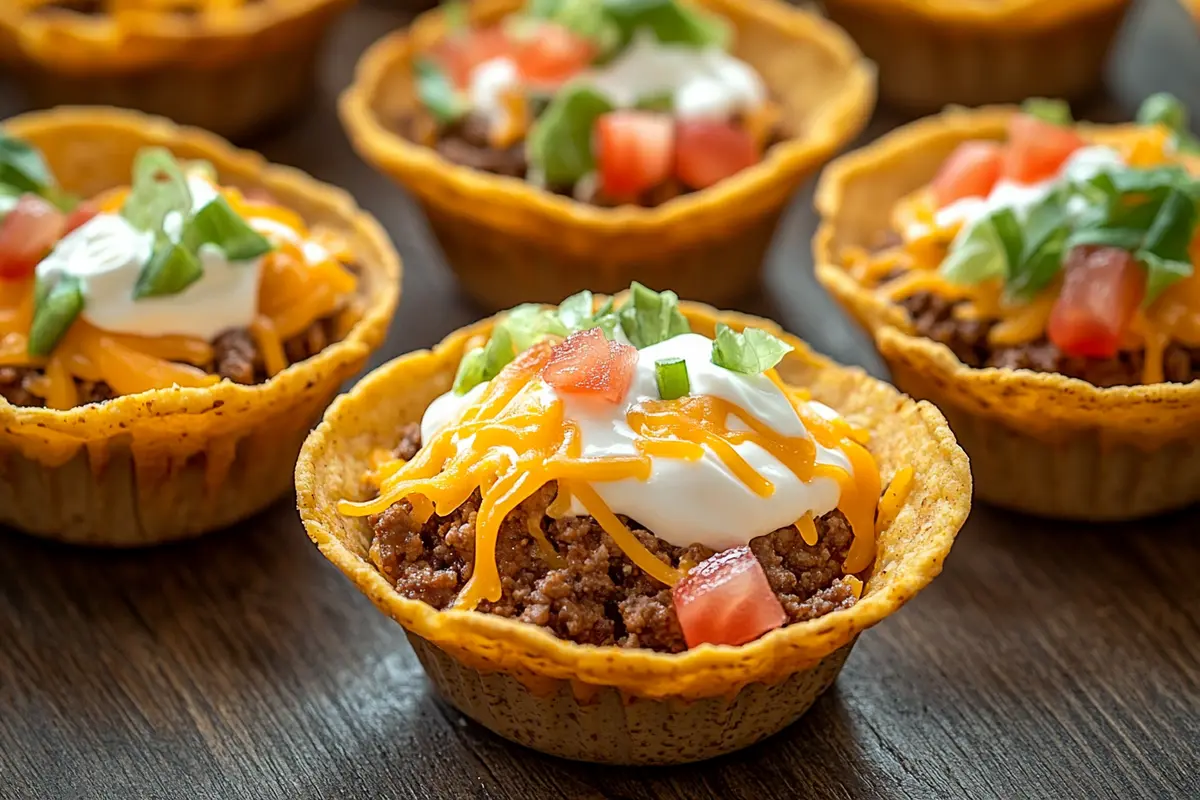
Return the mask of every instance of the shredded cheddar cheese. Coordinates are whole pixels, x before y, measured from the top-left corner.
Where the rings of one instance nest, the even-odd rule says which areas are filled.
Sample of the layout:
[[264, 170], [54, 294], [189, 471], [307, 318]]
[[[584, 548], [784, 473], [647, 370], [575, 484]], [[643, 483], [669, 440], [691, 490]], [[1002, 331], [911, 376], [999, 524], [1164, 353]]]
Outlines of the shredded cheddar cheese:
[[[173, 386], [200, 387], [217, 383], [221, 379], [203, 369], [212, 366], [214, 355], [211, 343], [187, 336], [135, 336], [98, 329], [81, 318], [76, 320], [48, 359], [35, 357], [27, 353], [28, 336], [34, 309], [34, 280], [0, 282], [0, 366], [43, 369], [43, 375], [30, 383], [30, 390], [43, 398], [48, 408], [66, 410], [80, 402], [74, 381], [105, 382], [119, 395]], [[259, 290], [259, 315], [250, 328], [270, 377], [276, 375], [289, 365], [282, 343], [304, 331], [316, 321], [338, 312], [357, 286], [356, 276], [345, 267], [352, 256], [344, 242], [326, 231], [309, 231], [297, 213], [271, 204], [247, 201], [237, 189], [222, 187], [221, 192], [239, 215], [270, 239], [276, 248], [263, 258]], [[118, 187], [95, 199], [102, 212], [115, 214], [122, 206], [129, 190]], [[303, 248], [304, 243], [319, 244], [320, 259], [312, 259]]]
[[[624, 416], [635, 437], [635, 456], [583, 457], [578, 425], [564, 417], [564, 405], [552, 392], [528, 391], [549, 359], [552, 345], [545, 341], [522, 353], [488, 384], [482, 396], [457, 422], [444, 427], [409, 461], [376, 468], [379, 495], [362, 502], [342, 501], [339, 508], [342, 514], [359, 517], [380, 513], [399, 501], [408, 500], [418, 521], [450, 514], [478, 490], [482, 496], [475, 523], [475, 560], [472, 575], [455, 602], [455, 608], [473, 610], [482, 601], [498, 602], [503, 591], [496, 563], [496, 548], [502, 520], [541, 487], [556, 481], [559, 494], [545, 511], [553, 519], [569, 514], [573, 499], [594, 519], [636, 566], [665, 585], [674, 586], [689, 566], [674, 567], [652, 554], [600, 497], [593, 484], [600, 482], [649, 479], [653, 458], [697, 460], [709, 449], [753, 493], [769, 498], [776, 487], [744, 460], [734, 445], [750, 442], [765, 450], [805, 483], [823, 477], [835, 481], [840, 489], [839, 506], [854, 534], [844, 566], [845, 573], [862, 572], [874, 560], [876, 508], [880, 497], [880, 477], [874, 459], [859, 440], [866, 437], [842, 419], [825, 420], [791, 392], [787, 393], [809, 436], [785, 437], [735, 404], [710, 396], [688, 396], [671, 401], [647, 400], [631, 407]], [[529, 533], [553, 565], [559, 556], [546, 538], [539, 519], [529, 523]], [[844, 453], [852, 469], [817, 462], [817, 445]], [[810, 515], [796, 522], [801, 537], [810, 546], [817, 542], [817, 531]], [[782, 387], [780, 377], [772, 369], [767, 374]]]

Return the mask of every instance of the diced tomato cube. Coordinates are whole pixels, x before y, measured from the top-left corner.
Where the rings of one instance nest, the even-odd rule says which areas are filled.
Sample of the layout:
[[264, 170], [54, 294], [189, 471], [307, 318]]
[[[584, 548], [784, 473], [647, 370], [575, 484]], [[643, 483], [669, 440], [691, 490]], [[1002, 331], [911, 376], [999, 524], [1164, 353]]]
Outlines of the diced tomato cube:
[[599, 328], [589, 330], [574, 333], [554, 348], [542, 372], [543, 379], [557, 390], [573, 394], [590, 395], [614, 403], [621, 402], [631, 384], [637, 359], [637, 350], [632, 346], [608, 340]]
[[705, 643], [736, 646], [751, 641], [786, 623], [787, 617], [779, 600], [772, 590], [762, 566], [747, 546], [741, 546], [716, 554], [693, 568], [672, 590], [674, 608], [689, 649]]
[[515, 57], [518, 48], [515, 42], [498, 26], [487, 28], [473, 29], [449, 35], [432, 48], [431, 55], [443, 68], [457, 87], [466, 88], [470, 82], [472, 71], [481, 64], [496, 58]]
[[515, 61], [519, 75], [527, 82], [546, 88], [558, 86], [586, 68], [595, 56], [595, 50], [589, 41], [564, 27], [553, 23], [543, 22], [535, 29], [527, 40], [519, 41], [516, 46]]
[[98, 204], [89, 200], [81, 203], [73, 209], [70, 213], [66, 215], [64, 235], [68, 234], [85, 224], [99, 214], [100, 210]]
[[53, 205], [38, 195], [24, 194], [0, 225], [0, 279], [23, 280], [33, 275], [36, 266], [47, 254], [63, 234], [65, 227], [65, 216]]
[[606, 196], [618, 200], [633, 200], [646, 191], [663, 183], [670, 176], [674, 151], [675, 127], [669, 116], [645, 111], [621, 110], [602, 115], [596, 125], [596, 155], [601, 188]]
[[1028, 184], [1040, 182], [1056, 175], [1068, 157], [1076, 150], [1084, 146], [1085, 142], [1073, 128], [1052, 124], [1024, 114], [1016, 114], [1010, 120], [1008, 128], [1008, 143], [1005, 150], [1002, 174], [1005, 178], [1020, 183]]
[[1064, 277], [1062, 289], [1053, 307], [1047, 328], [1050, 341], [1067, 356], [1109, 358], [1116, 356], [1123, 337], [1145, 293], [1146, 272], [1127, 251], [1109, 247], [1076, 247], [1069, 252], [1064, 263]]
[[988, 141], [968, 141], [959, 145], [944, 162], [932, 182], [931, 186], [938, 208], [944, 207], [960, 199], [971, 197], [984, 197], [988, 195], [999, 178], [1003, 157], [1003, 149], [1000, 143]]
[[676, 134], [675, 165], [676, 176], [690, 189], [706, 188], [759, 162], [760, 154], [753, 138], [747, 130], [724, 120], [684, 120], [678, 124]]

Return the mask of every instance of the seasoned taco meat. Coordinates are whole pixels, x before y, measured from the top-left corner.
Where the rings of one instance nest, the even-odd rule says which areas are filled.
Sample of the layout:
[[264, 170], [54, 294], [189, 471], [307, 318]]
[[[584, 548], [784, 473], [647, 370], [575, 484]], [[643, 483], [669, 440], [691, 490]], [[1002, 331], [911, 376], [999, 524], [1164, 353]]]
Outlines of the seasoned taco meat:
[[[557, 490], [549, 483], [514, 510], [502, 524], [496, 550], [503, 594], [498, 603], [482, 602], [476, 610], [543, 626], [560, 638], [583, 644], [612, 645], [679, 653], [687, 648], [674, 611], [670, 591], [631, 562], [592, 517], [552, 520], [545, 513]], [[473, 572], [475, 518], [481, 503], [479, 492], [448, 516], [434, 516], [422, 526], [414, 519], [406, 500], [369, 519], [373, 532], [370, 558], [401, 594], [441, 609], [450, 606]], [[791, 623], [809, 619], [854, 605], [856, 595], [844, 580], [842, 567], [853, 535], [842, 513], [834, 511], [817, 520], [818, 543], [806, 546], [794, 527], [783, 528], [749, 543]], [[630, 519], [622, 518], [643, 544], [658, 558], [677, 567], [681, 560], [696, 564], [714, 554], [700, 545], [682, 549], [665, 543]], [[563, 563], [552, 567], [529, 532], [530, 519], [540, 525]], [[419, 445], [419, 427], [413, 423], [405, 429], [396, 456], [410, 459]]]
[[[955, 302], [930, 292], [920, 292], [900, 301], [910, 314], [917, 334], [947, 345], [963, 363], [975, 368], [988, 367], [1053, 372], [1081, 379], [1100, 387], [1141, 385], [1145, 354], [1141, 351], [1122, 351], [1112, 359], [1083, 358], [1064, 355], [1046, 338], [1016, 346], [992, 347], [987, 341], [992, 322], [956, 319], [953, 314]], [[1174, 341], [1167, 346], [1164, 355], [1164, 375], [1167, 382], [1187, 383], [1200, 378], [1200, 348], [1189, 348]]]

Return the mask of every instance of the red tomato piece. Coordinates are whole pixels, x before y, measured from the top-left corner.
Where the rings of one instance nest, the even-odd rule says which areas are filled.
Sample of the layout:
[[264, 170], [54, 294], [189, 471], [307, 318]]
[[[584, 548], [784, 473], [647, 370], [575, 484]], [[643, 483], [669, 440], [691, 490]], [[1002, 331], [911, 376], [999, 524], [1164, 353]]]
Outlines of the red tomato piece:
[[1144, 296], [1146, 284], [1146, 273], [1127, 251], [1109, 247], [1077, 247], [1070, 251], [1064, 263], [1064, 279], [1062, 289], [1053, 307], [1047, 328], [1048, 337], [1064, 354], [1078, 357], [1111, 358], [1117, 355], [1119, 346], [1133, 316]]
[[668, 115], [644, 111], [622, 110], [605, 114], [598, 119], [596, 129], [596, 155], [601, 188], [608, 197], [619, 200], [633, 200], [646, 191], [665, 182], [671, 173], [675, 139], [674, 124]]
[[685, 639], [690, 648], [706, 643], [736, 646], [749, 642], [786, 623], [787, 616], [778, 599], [772, 590], [761, 564], [746, 545], [718, 553], [693, 568], [672, 590], [674, 607]]
[[594, 48], [588, 40], [559, 25], [552, 23], [542, 23], [528, 40], [518, 43], [515, 58], [518, 73], [525, 81], [543, 87], [555, 87], [582, 71], [590, 64], [595, 55]]
[[98, 215], [100, 210], [97, 204], [89, 200], [81, 203], [77, 206], [70, 213], [66, 215], [65, 222], [64, 236], [70, 233], [85, 224]]
[[676, 176], [690, 189], [706, 188], [759, 162], [760, 155], [754, 141], [749, 132], [726, 121], [710, 120], [689, 120], [678, 123], [676, 135], [675, 166]]
[[64, 232], [66, 218], [56, 207], [38, 195], [26, 194], [21, 196], [17, 204], [0, 225], [0, 279], [21, 280], [30, 277], [38, 264], [53, 247]]
[[1081, 136], [1072, 128], [1052, 124], [1024, 114], [1016, 114], [1010, 120], [1008, 130], [1008, 143], [1005, 151], [1002, 175], [1009, 180], [1026, 184], [1035, 183], [1055, 176], [1070, 155], [1085, 144]]
[[496, 58], [515, 56], [518, 47], [499, 26], [487, 28], [474, 29], [451, 35], [439, 42], [431, 51], [432, 57], [444, 68], [455, 85], [460, 88], [468, 87], [473, 69], [483, 63]]
[[984, 197], [988, 195], [999, 178], [1003, 159], [1003, 148], [998, 142], [984, 141], [968, 141], [959, 145], [944, 162], [932, 182], [931, 186], [938, 208], [944, 207], [960, 199], [971, 197]]
[[599, 328], [574, 333], [552, 350], [549, 361], [542, 370], [542, 378], [557, 390], [570, 393], [593, 395], [613, 403], [621, 402], [630, 385], [637, 360], [637, 349], [631, 346], [607, 340]]

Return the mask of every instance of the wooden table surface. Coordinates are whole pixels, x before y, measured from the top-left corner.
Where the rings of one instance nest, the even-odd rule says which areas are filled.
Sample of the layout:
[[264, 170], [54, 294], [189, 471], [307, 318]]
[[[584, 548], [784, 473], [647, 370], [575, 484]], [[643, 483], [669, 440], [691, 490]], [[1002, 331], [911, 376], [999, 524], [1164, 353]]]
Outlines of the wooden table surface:
[[[1130, 526], [1077, 526], [1037, 521], [976, 507], [941, 577], [902, 611], [862, 637], [837, 683], [796, 726], [751, 749], [703, 764], [656, 770], [603, 768], [548, 758], [503, 741], [435, 700], [398, 626], [382, 615], [310, 545], [289, 498], [252, 522], [197, 541], [144, 552], [104, 552], [70, 549], [0, 531], [0, 797], [325, 798], [607, 798], [978, 797], [1200, 797], [1200, 538], [1196, 511]], [[313, 112], [288, 133], [260, 143], [266, 155], [348, 188], [387, 225], [407, 267], [401, 311], [378, 361], [433, 342], [480, 314], [459, 295], [412, 200], [355, 158], [333, 116], [334, 96], [349, 81], [355, 57], [368, 42], [405, 19], [381, 2], [355, 10], [338, 28]], [[810, 185], [798, 198], [773, 251], [763, 292], [742, 306], [771, 316], [840, 360], [883, 372], [861, 336], [834, 311], [812, 280], [808, 242], [814, 226]], [[1120, 45], [1102, 118], [1128, 115], [1151, 90], [1174, 90], [1200, 116], [1200, 38], [1172, 0], [1146, 0], [1136, 8]], [[876, 134], [898, 121], [880, 113], [871, 129]], [[20, 110], [8, 87], [0, 98], [6, 111]]]

